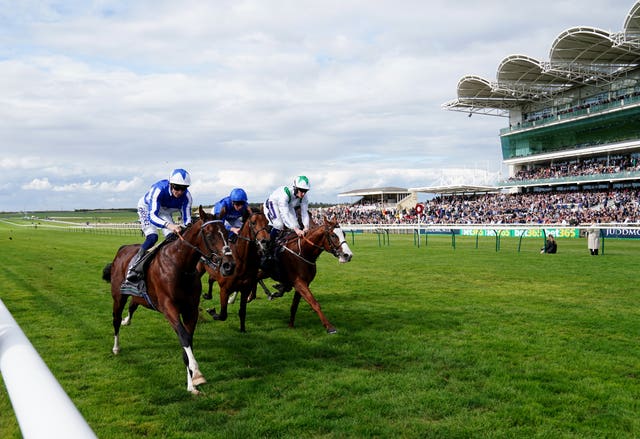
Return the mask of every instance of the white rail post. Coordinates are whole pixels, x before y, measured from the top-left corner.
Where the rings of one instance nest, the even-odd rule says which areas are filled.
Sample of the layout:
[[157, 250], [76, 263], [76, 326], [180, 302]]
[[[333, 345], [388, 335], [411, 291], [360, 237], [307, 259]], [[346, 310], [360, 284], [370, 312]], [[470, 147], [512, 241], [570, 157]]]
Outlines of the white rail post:
[[2, 301], [0, 299], [0, 368], [22, 435], [26, 439], [43, 439], [60, 438], [71, 439], [97, 438], [64, 390], [60, 385], [14, 319]]

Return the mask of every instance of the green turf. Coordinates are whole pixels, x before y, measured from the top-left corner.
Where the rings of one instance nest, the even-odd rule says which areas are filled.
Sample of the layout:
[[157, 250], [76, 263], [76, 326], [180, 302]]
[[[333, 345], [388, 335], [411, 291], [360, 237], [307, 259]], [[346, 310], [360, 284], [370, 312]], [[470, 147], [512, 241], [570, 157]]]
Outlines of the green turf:
[[[584, 239], [559, 239], [558, 255], [539, 255], [542, 239], [517, 240], [503, 238], [498, 253], [493, 239], [457, 238], [455, 251], [449, 237], [430, 236], [418, 249], [410, 235], [391, 235], [388, 245], [380, 245], [377, 235], [355, 235], [353, 262], [341, 266], [327, 253], [319, 259], [318, 276], [311, 287], [338, 334], [328, 335], [309, 306], [301, 303], [294, 330], [286, 328], [291, 294], [270, 303], [263, 295], [248, 306], [247, 334], [238, 333], [237, 304], [231, 306], [227, 322], [213, 322], [208, 316], [199, 323], [195, 338], [195, 354], [208, 381], [197, 398], [186, 392], [185, 372], [177, 338], [161, 315], [142, 308], [135, 316], [132, 326], [121, 329], [121, 355], [112, 355], [111, 299], [108, 285], [101, 280], [101, 270], [122, 243], [138, 242], [141, 238], [18, 227], [0, 223], [0, 296], [99, 438], [159, 437], [166, 438], [236, 437], [240, 438], [479, 437], [566, 438], [635, 437], [639, 436], [640, 310], [636, 278], [640, 241], [606, 240], [604, 256], [590, 257]], [[2, 438], [19, 438], [20, 433], [5, 391], [0, 392], [0, 430]], [[218, 305], [215, 297], [204, 306]]]

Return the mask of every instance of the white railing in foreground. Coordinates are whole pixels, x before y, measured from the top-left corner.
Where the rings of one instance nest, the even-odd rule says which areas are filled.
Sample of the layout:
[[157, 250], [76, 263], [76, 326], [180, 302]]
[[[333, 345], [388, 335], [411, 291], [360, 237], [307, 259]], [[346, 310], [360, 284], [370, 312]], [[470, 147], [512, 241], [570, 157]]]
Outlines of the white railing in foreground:
[[22, 435], [25, 439], [76, 438], [97, 438], [77, 409], [55, 378], [14, 319], [2, 301], [0, 299], [0, 368]]

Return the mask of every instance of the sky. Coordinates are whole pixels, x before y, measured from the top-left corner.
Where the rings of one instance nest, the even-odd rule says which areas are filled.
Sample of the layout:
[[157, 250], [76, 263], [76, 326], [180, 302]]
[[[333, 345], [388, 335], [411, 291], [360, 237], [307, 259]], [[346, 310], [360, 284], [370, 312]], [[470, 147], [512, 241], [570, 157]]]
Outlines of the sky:
[[533, 2], [458, 0], [217, 0], [213, 1], [117, 0], [60, 0], [54, 1], [0, 0], [0, 212], [134, 207], [152, 183], [167, 178], [173, 168], [185, 168], [191, 173], [194, 205], [211, 205], [237, 187], [245, 188], [251, 202], [261, 202], [279, 185], [291, 184], [295, 175], [308, 175], [311, 184], [310, 201], [332, 203], [356, 201], [337, 194], [357, 189], [391, 186], [407, 188], [446, 184], [490, 184], [504, 176], [498, 130], [509, 125], [506, 118], [442, 110], [442, 104], [455, 98], [457, 83], [464, 75], [473, 74], [494, 81], [498, 65], [508, 55], [523, 54], [546, 62], [555, 37], [574, 26], [590, 26], [619, 33], [635, 0], [540, 0]]

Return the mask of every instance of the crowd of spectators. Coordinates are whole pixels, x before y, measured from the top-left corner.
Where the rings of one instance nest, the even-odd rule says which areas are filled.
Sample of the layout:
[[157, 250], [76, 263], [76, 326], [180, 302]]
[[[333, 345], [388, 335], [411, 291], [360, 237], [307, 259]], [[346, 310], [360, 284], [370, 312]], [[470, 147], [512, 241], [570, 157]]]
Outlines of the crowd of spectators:
[[640, 189], [622, 189], [613, 191], [538, 193], [458, 195], [439, 196], [423, 203], [424, 209], [420, 214], [414, 209], [399, 211], [374, 205], [346, 205], [312, 210], [316, 221], [324, 215], [335, 215], [342, 224], [415, 224], [419, 222], [429, 224], [562, 224], [571, 225], [601, 223], [640, 223]]
[[636, 155], [634, 154], [607, 158], [605, 157], [590, 158], [577, 161], [570, 161], [553, 163], [542, 166], [529, 169], [523, 169], [518, 171], [515, 176], [509, 178], [509, 181], [516, 181], [542, 179], [561, 178], [572, 176], [587, 176], [601, 174], [612, 174], [622, 172], [633, 172], [640, 171], [640, 164]]

